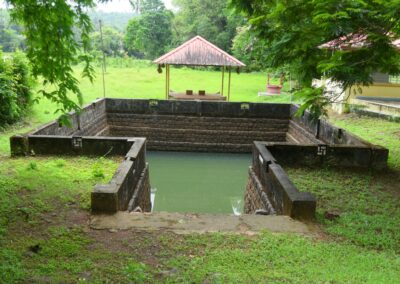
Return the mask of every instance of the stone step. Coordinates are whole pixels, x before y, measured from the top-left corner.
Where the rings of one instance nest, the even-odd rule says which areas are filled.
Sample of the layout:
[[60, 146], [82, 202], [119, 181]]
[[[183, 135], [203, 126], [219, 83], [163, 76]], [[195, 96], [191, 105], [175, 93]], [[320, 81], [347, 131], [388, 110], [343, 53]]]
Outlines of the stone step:
[[178, 234], [207, 233], [217, 232], [254, 235], [266, 230], [275, 233], [285, 233], [312, 234], [316, 233], [317, 228], [311, 228], [306, 224], [294, 220], [287, 216], [275, 216], [245, 215], [237, 216], [225, 214], [172, 213], [168, 212], [138, 213], [130, 213], [121, 211], [111, 215], [92, 215], [90, 218], [90, 225], [91, 229], [116, 231], [117, 230], [126, 230], [130, 229], [147, 231], [164, 230], [166, 229]]
[[146, 137], [150, 141], [186, 142], [213, 143], [230, 143], [237, 144], [235, 143], [244, 144], [251, 143], [254, 141], [262, 141], [279, 142], [286, 141], [286, 132], [282, 131], [278, 132], [245, 131], [215, 130], [189, 129], [175, 129], [139, 127], [110, 126], [110, 135], [113, 136], [140, 137]]
[[252, 145], [251, 143], [247, 144], [218, 143], [204, 143], [182, 142], [178, 142], [156, 141], [147, 141], [147, 150], [166, 151], [173, 151], [196, 152], [211, 152], [234, 153], [251, 153]]
[[207, 117], [185, 116], [155, 115], [116, 114], [108, 114], [107, 119], [108, 123], [112, 126], [150, 127], [160, 127], [184, 129], [190, 129], [194, 128], [199, 129], [227, 130], [231, 129], [240, 130], [269, 131], [277, 130], [287, 131], [288, 127], [288, 119], [276, 119], [254, 118], [241, 118]]

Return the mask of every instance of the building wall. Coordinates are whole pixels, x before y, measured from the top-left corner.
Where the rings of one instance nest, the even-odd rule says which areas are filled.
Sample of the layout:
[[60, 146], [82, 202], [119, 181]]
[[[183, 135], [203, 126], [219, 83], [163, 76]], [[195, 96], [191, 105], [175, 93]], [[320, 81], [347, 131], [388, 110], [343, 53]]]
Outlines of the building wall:
[[396, 98], [400, 99], [400, 84], [384, 83], [374, 83], [374, 84], [368, 87], [361, 87], [362, 91], [361, 93], [353, 94], [351, 95], [350, 99], [350, 103], [359, 96], [365, 97], [382, 98]]
[[335, 97], [335, 103], [332, 104], [332, 109], [338, 113], [342, 113], [345, 109], [345, 104], [364, 104], [356, 97], [370, 98], [376, 100], [382, 99], [386, 100], [388, 99], [392, 99], [400, 101], [400, 84], [396, 83], [389, 83], [389, 75], [380, 73], [374, 73], [373, 75], [374, 83], [369, 86], [360, 86], [361, 92], [358, 91], [354, 93], [354, 91], [348, 89], [344, 91], [341, 87], [328, 79], [314, 80], [313, 83], [314, 86], [320, 86], [325, 85], [327, 93]]

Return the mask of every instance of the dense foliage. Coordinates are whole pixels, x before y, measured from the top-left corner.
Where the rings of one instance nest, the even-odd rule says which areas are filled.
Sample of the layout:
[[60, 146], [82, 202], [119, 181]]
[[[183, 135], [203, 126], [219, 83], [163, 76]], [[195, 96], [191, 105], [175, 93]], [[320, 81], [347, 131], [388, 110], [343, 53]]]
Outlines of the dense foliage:
[[[26, 48], [24, 35], [23, 34], [23, 27], [22, 25], [12, 21], [10, 17], [9, 11], [5, 9], [0, 9], [0, 48], [5, 52], [13, 52], [17, 49], [23, 50]], [[117, 33], [121, 34], [124, 33], [128, 24], [129, 20], [138, 15], [132, 13], [106, 12], [91, 10], [87, 13], [90, 18], [93, 25], [94, 30], [91, 36], [99, 32], [99, 22], [100, 20], [105, 28], [111, 30], [113, 34]], [[96, 44], [95, 48], [100, 50]]]
[[167, 10], [161, 0], [142, 0], [140, 3], [140, 16], [130, 20], [127, 27], [125, 38], [125, 47], [129, 54], [138, 57], [144, 57], [150, 59], [154, 59], [167, 51], [170, 47], [172, 40], [172, 25], [173, 15], [171, 11]]
[[[173, 2], [177, 9], [175, 15], [168, 11], [160, 0], [132, 0], [131, 2], [136, 12], [141, 14], [140, 17], [131, 19], [126, 30], [125, 41], [125, 47], [129, 54], [133, 56], [153, 59], [172, 48], [197, 35], [200, 35], [224, 50], [231, 51], [232, 47], [232, 41], [236, 34], [236, 28], [245, 21], [242, 16], [233, 14], [228, 5], [228, 1], [224, 0], [176, 0]], [[240, 58], [244, 54], [240, 54]]]
[[[32, 64], [32, 73], [34, 77], [42, 76], [43, 80], [44, 86], [52, 85], [51, 92], [47, 87], [39, 91], [45, 97], [58, 104], [59, 110], [65, 113], [71, 110], [79, 110], [82, 102], [82, 95], [78, 87], [79, 81], [74, 77], [72, 65], [78, 62], [84, 62], [83, 76], [92, 80], [94, 75], [93, 69], [90, 63], [90, 57], [88, 53], [90, 46], [90, 39], [89, 35], [92, 30], [92, 25], [89, 17], [86, 12], [86, 8], [94, 7], [96, 1], [92, 0], [80, 0], [70, 1], [58, 0], [54, 1], [20, 0], [7, 0], [6, 2], [12, 5], [11, 13], [11, 17], [23, 24], [27, 47], [26, 52], [28, 58]], [[61, 122], [67, 123], [66, 115], [62, 115]], [[73, 99], [68, 94], [75, 94], [77, 101]]]
[[[264, 52], [269, 66], [274, 68], [289, 65], [304, 87], [311, 87], [313, 78], [320, 78], [323, 74], [330, 77], [335, 81], [341, 83], [344, 89], [350, 88], [357, 85], [369, 85], [372, 81], [371, 74], [374, 70], [394, 74], [400, 73], [400, 55], [390, 43], [395, 38], [400, 37], [400, 27], [398, 19], [400, 15], [400, 1], [360, 0], [319, 0], [315, 1], [303, 0], [296, 1], [286, 0], [271, 1], [267, 0], [231, 0], [237, 9], [247, 16], [253, 32], [264, 47]], [[333, 51], [319, 49], [320, 45], [328, 41], [352, 34], [361, 34], [367, 36], [367, 45], [363, 48], [352, 50], [343, 50], [337, 49]]]
[[260, 41], [259, 41], [255, 33], [251, 31], [250, 26], [243, 26], [237, 28], [237, 33], [233, 40], [232, 49], [232, 54], [246, 64], [246, 69], [248, 70], [255, 71], [253, 70], [259, 71], [268, 66], [267, 63], [264, 44]]
[[[123, 34], [117, 30], [113, 28], [105, 26], [107, 27], [102, 28], [102, 35], [100, 31], [96, 31], [90, 34], [90, 37], [92, 42], [91, 47], [93, 51], [104, 51], [105, 55], [111, 57], [122, 56], [124, 53], [124, 41]], [[93, 53], [96, 55], [96, 52]]]
[[181, 43], [197, 35], [201, 36], [223, 49], [227, 51], [231, 51], [232, 41], [236, 34], [236, 28], [243, 23], [244, 19], [239, 15], [235, 15], [228, 7], [228, 0], [175, 0], [174, 3], [178, 9], [174, 22], [175, 39], [176, 43]]
[[18, 52], [14, 53], [11, 57], [4, 57], [0, 50], [0, 128], [17, 121], [25, 112], [32, 100], [32, 92], [31, 90], [33, 82], [30, 76], [30, 69], [26, 59], [22, 53]]

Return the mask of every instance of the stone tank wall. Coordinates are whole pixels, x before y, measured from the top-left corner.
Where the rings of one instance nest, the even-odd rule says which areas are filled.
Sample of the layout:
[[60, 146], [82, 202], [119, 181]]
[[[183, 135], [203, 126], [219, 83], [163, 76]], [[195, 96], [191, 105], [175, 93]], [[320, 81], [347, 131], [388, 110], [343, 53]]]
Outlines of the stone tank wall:
[[234, 146], [237, 151], [246, 152], [250, 152], [252, 141], [259, 141], [282, 142], [286, 141], [286, 133], [288, 129], [288, 119], [248, 118], [207, 117], [199, 116], [164, 115], [134, 114], [112, 113], [107, 116], [109, 128], [109, 135], [115, 137], [146, 137], [148, 140], [147, 148], [151, 150], [175, 150], [184, 148], [187, 151], [198, 151], [202, 149], [209, 151], [213, 151], [214, 146], [219, 151], [232, 151]]
[[280, 164], [319, 165], [326, 164], [338, 166], [373, 168], [385, 169], [389, 150], [371, 144], [323, 120], [315, 122], [307, 112], [301, 117], [293, 116], [299, 106], [287, 104], [246, 103], [226, 102], [150, 100], [136, 99], [100, 99], [83, 108], [81, 113], [70, 113], [71, 127], [60, 126], [58, 122], [54, 121], [24, 135], [16, 135], [10, 138], [11, 155], [92, 155], [96, 156], [125, 155], [125, 159], [121, 164], [110, 183], [96, 186], [92, 194], [92, 209], [96, 212], [114, 212], [118, 210], [133, 210], [140, 206], [142, 211], [150, 211], [150, 184], [148, 167], [145, 161], [146, 139], [141, 137], [147, 137], [148, 149], [170, 151], [241, 152], [251, 152], [252, 144], [257, 145], [257, 151], [253, 151], [253, 163], [249, 170], [249, 179], [245, 196], [246, 213], [254, 213], [260, 210], [268, 214], [282, 214], [302, 219], [311, 219], [315, 210], [315, 199], [310, 194], [297, 191]]
[[287, 139], [286, 135], [289, 126], [290, 110], [290, 104], [229, 103], [223, 102], [191, 101], [166, 101], [144, 100], [131, 100], [109, 99], [106, 105], [108, 129], [107, 135], [117, 137], [146, 137], [148, 141], [147, 146], [149, 150], [180, 151], [232, 152], [251, 152], [251, 145], [253, 141], [285, 142]]

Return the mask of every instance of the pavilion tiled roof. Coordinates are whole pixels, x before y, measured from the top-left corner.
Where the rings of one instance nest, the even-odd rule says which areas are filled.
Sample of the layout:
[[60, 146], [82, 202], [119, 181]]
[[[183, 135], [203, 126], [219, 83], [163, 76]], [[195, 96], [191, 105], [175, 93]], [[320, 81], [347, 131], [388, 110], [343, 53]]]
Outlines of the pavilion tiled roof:
[[[337, 39], [330, 41], [319, 46], [319, 48], [326, 49], [331, 49], [352, 50], [362, 48], [368, 46], [369, 44], [368, 40], [368, 36], [363, 34], [348, 34], [350, 35], [343, 36]], [[392, 39], [392, 44], [395, 48], [400, 50], [400, 39]]]
[[196, 36], [173, 50], [162, 56], [154, 61], [154, 63], [159, 64], [182, 65], [207, 66], [223, 66], [242, 67], [246, 65], [240, 61], [200, 36]]

